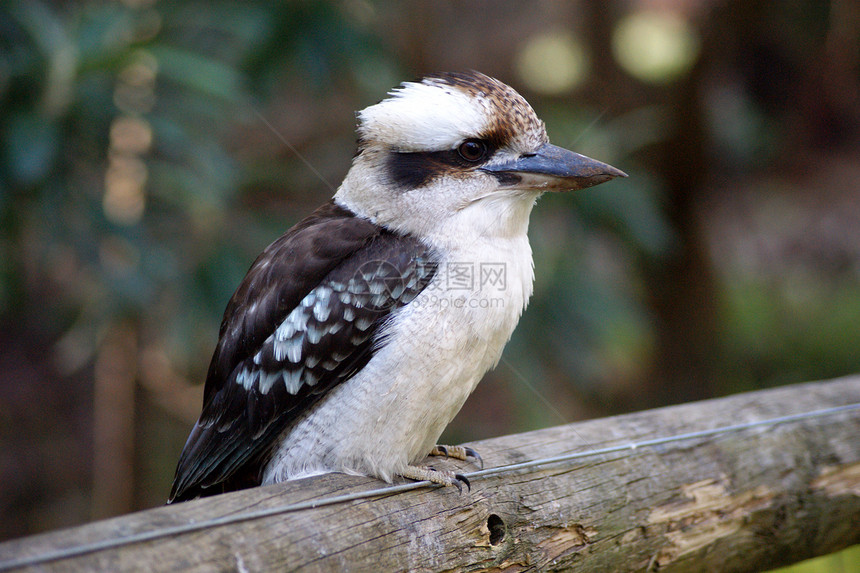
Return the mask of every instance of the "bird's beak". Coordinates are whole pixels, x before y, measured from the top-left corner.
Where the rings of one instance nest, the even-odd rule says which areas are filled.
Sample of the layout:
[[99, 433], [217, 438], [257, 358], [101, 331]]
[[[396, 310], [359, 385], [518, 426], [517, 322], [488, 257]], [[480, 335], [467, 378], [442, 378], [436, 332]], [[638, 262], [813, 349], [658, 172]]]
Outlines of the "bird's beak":
[[533, 153], [521, 155], [515, 159], [501, 163], [485, 165], [481, 169], [496, 176], [503, 187], [514, 189], [526, 189], [540, 191], [569, 191], [587, 188], [610, 180], [616, 177], [628, 177], [625, 173], [618, 169], [609, 165], [546, 142]]

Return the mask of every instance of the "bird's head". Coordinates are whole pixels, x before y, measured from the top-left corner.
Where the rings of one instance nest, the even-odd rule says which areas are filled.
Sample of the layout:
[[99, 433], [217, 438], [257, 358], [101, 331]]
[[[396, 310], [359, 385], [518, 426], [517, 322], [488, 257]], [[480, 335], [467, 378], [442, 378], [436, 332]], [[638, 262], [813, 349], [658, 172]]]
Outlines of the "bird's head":
[[390, 97], [358, 113], [358, 150], [351, 169], [335, 198], [354, 211], [392, 229], [424, 236], [459, 234], [469, 231], [487, 235], [523, 234], [527, 228], [528, 217], [535, 200], [542, 192], [583, 189], [626, 174], [613, 167], [549, 143], [544, 125], [526, 100], [508, 85], [477, 72], [442, 74], [403, 84], [389, 93]]

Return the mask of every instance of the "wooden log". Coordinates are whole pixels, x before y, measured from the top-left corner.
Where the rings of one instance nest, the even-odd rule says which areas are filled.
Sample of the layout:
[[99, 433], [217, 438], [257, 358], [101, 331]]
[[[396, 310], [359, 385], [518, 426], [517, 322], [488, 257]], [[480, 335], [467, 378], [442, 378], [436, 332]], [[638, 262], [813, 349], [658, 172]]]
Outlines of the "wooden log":
[[[0, 570], [79, 571], [83, 570], [210, 571], [546, 571], [758, 571], [822, 555], [860, 542], [860, 409], [849, 408], [715, 433], [707, 431], [860, 403], [860, 376], [768, 390], [512, 435], [470, 444], [482, 454], [488, 470], [472, 476], [471, 491], [415, 484], [379, 493], [387, 485], [373, 479], [333, 474], [168, 506], [0, 544]], [[578, 453], [583, 457], [494, 472], [497, 467]], [[475, 468], [466, 462], [434, 460], [434, 465], [467, 472]], [[332, 503], [333, 496], [358, 495], [357, 499]], [[698, 431], [705, 433], [680, 439], [658, 439]]]

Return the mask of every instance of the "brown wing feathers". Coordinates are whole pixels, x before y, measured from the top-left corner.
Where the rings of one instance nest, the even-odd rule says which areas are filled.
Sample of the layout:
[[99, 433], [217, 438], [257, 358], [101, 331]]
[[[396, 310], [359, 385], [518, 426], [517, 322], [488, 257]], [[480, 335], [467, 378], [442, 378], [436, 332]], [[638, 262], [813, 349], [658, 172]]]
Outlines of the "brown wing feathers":
[[432, 252], [414, 237], [392, 233], [331, 202], [316, 211], [267, 248], [254, 263], [228, 305], [206, 382], [203, 413], [192, 431], [179, 462], [170, 501], [186, 499], [259, 484], [259, 471], [280, 435], [299, 414], [307, 410], [331, 388], [353, 376], [373, 356], [376, 335], [394, 310], [415, 299], [436, 271]]

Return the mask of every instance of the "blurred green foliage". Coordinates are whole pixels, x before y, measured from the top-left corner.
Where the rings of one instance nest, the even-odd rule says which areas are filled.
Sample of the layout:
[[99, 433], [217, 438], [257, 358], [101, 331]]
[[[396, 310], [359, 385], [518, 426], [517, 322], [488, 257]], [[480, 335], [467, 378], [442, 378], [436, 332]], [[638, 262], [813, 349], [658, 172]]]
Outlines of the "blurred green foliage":
[[[145, 2], [97, 2], [58, 4], [25, 0], [8, 3], [1, 11], [3, 84], [0, 93], [2, 141], [0, 216], [2, 223], [2, 299], [4, 316], [40, 316], [32, 322], [57, 334], [75, 332], [75, 341], [85, 344], [76, 362], [84, 363], [95, 350], [100, 329], [118, 317], [131, 318], [169, 337], [177, 359], [195, 361], [209, 353], [220, 310], [258, 249], [289, 225], [257, 216], [267, 211], [265, 204], [247, 210], [237, 200], [242, 192], [246, 168], [237, 163], [230, 134], [256, 118], [250, 112], [286, 81], [304, 81], [312, 92], [327, 90], [372, 60], [384, 61], [372, 38], [348, 21], [342, 11], [330, 3], [173, 3], [161, 7]], [[124, 174], [120, 164], [118, 188], [143, 178], [141, 188], [112, 207], [110, 180], [113, 163], [126, 161], [144, 174]], [[137, 140], [151, 138], [151, 143], [116, 142], [118, 122], [127, 117], [137, 121]]]

